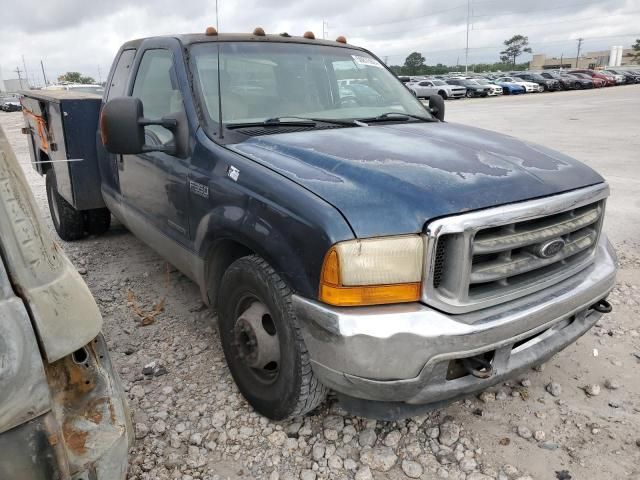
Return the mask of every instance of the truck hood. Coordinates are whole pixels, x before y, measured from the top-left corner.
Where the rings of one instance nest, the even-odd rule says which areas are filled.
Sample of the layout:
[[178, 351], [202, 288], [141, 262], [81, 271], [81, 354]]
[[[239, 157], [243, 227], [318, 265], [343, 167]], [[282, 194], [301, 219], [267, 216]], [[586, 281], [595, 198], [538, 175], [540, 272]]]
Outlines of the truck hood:
[[463, 125], [440, 122], [377, 125], [366, 127], [341, 128], [259, 136], [230, 146], [233, 150], [276, 171], [311, 191], [337, 208], [345, 216], [358, 238], [423, 231], [425, 222], [439, 217], [551, 195], [603, 182], [603, 178], [587, 166], [561, 153], [505, 135]]

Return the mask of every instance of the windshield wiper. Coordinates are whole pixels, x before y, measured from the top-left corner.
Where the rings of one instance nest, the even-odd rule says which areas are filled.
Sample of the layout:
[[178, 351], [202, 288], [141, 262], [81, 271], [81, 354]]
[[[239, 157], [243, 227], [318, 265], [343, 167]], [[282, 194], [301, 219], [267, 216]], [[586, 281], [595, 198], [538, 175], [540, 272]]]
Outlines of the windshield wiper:
[[356, 120], [344, 120], [334, 119], [312, 118], [293, 116], [284, 116], [280, 117], [267, 118], [263, 121], [255, 122], [235, 123], [225, 124], [226, 128], [233, 129], [237, 128], [263, 126], [276, 127], [299, 126], [314, 127], [318, 123], [327, 123], [348, 126], [358, 126], [359, 122]]
[[377, 116], [369, 118], [361, 118], [357, 120], [366, 123], [377, 122], [382, 121], [395, 120], [406, 121], [410, 119], [415, 119], [427, 122], [435, 122], [436, 120], [428, 117], [406, 113], [398, 112], [388, 112]]

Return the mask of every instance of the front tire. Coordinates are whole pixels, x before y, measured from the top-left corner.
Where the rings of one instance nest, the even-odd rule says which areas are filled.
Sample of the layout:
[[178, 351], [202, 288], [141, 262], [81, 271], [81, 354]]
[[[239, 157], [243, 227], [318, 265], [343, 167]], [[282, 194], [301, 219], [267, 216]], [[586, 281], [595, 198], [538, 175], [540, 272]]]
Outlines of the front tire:
[[218, 322], [221, 341], [227, 363], [239, 390], [256, 411], [269, 418], [279, 420], [308, 413], [322, 403], [328, 390], [315, 376], [311, 368], [310, 358], [300, 332], [291, 301], [292, 291], [270, 265], [261, 257], [254, 255], [237, 259], [224, 274], [218, 294]]
[[61, 239], [67, 241], [72, 241], [80, 239], [85, 236], [85, 230], [84, 217], [82, 213], [74, 208], [59, 194], [54, 170], [51, 167], [46, 174], [46, 188], [48, 203], [54, 228]]
[[448, 96], [446, 92], [441, 90], [441, 91], [437, 92], [439, 93], [437, 94], [441, 96], [443, 100], [447, 100]]

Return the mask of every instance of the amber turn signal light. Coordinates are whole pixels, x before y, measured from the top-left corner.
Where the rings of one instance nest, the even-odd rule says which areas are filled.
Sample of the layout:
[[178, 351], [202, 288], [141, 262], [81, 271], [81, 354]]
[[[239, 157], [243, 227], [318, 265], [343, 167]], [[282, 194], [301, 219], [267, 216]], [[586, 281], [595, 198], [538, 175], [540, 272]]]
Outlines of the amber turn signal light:
[[414, 302], [420, 300], [421, 282], [395, 284], [379, 285], [344, 286], [341, 281], [340, 274], [340, 261], [338, 251], [332, 247], [324, 259], [319, 290], [319, 300], [325, 303], [336, 306], [360, 306]]

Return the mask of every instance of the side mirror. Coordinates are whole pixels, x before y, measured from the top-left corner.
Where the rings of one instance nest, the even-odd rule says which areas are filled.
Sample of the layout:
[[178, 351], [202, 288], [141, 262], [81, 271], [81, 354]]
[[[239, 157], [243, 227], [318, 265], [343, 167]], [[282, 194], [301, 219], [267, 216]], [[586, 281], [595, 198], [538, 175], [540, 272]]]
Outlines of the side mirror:
[[[102, 141], [108, 152], [116, 154], [137, 154], [155, 151], [159, 151], [174, 155], [183, 156], [186, 151], [186, 145], [188, 141], [188, 130], [184, 113], [170, 115], [158, 120], [152, 120], [144, 117], [143, 105], [140, 99], [133, 97], [118, 97], [107, 102], [102, 110], [100, 118], [100, 132]], [[159, 125], [171, 131], [174, 136], [175, 144], [167, 146], [163, 145], [146, 145], [144, 126]]]
[[439, 121], [444, 121], [445, 113], [445, 101], [441, 96], [436, 94], [437, 95], [430, 95], [429, 100], [429, 110]]

